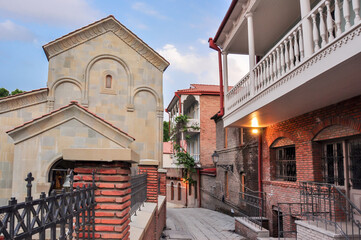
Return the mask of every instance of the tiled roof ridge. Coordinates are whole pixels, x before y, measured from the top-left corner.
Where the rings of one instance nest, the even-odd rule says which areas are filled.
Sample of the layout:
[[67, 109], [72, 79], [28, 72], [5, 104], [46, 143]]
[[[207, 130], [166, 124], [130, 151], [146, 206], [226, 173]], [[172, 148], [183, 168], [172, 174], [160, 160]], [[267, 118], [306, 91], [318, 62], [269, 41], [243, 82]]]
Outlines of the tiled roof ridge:
[[39, 91], [48, 90], [48, 88], [38, 88], [40, 89], [36, 89], [29, 91], [24, 91], [23, 93], [19, 93], [17, 94], [4, 97], [0, 97], [0, 101], [5, 100], [7, 100], [11, 98], [19, 97], [19, 96], [28, 94], [33, 93]]
[[51, 115], [60, 111], [73, 105], [78, 107], [90, 114], [109, 125], [120, 132], [135, 140], [135, 138], [130, 135], [114, 125], [106, 120], [102, 118], [96, 114], [90, 111], [84, 107], [79, 104], [78, 101], [72, 101], [67, 105], [63, 106], [57, 109], [38, 117], [26, 122], [7, 131], [5, 132], [8, 133], [24, 126], [43, 118], [47, 116]]

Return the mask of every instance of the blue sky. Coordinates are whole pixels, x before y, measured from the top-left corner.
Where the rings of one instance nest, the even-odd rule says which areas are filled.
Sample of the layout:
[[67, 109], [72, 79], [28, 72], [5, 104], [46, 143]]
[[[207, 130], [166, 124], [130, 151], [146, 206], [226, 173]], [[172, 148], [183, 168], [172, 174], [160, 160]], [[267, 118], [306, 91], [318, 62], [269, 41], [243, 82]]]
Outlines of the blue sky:
[[[42, 49], [43, 45], [72, 31], [109, 15], [114, 15], [118, 20], [169, 61], [172, 65], [164, 72], [164, 106], [167, 107], [176, 90], [188, 88], [191, 83], [218, 84], [218, 69], [216, 52], [208, 47], [207, 39], [214, 36], [232, 0], [147, 0], [141, 1], [119, 0], [0, 0], [0, 87], [4, 87], [11, 91], [17, 88], [27, 91], [47, 86], [48, 62]], [[231, 56], [229, 60], [229, 72], [231, 85], [235, 83], [248, 71], [246, 58]]]

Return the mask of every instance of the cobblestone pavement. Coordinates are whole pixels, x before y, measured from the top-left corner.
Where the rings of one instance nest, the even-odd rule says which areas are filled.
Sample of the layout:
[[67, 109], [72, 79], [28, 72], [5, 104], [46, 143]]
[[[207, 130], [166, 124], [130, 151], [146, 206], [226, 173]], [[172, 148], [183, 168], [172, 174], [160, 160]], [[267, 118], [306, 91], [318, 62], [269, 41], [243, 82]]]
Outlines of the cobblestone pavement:
[[214, 211], [202, 208], [167, 208], [167, 227], [163, 234], [163, 239], [194, 240], [240, 240], [245, 238], [239, 235], [234, 232], [234, 218], [224, 214]]

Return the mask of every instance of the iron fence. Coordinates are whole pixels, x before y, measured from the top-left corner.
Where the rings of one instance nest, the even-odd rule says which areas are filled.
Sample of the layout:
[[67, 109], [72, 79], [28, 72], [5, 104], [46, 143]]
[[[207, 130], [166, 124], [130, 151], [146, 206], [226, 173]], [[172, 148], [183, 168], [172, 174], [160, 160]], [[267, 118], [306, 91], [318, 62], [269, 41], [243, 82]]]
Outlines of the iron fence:
[[301, 190], [301, 201], [305, 207], [303, 211], [304, 216], [313, 223], [326, 229], [342, 235], [346, 239], [361, 239], [361, 226], [360, 222], [361, 216], [361, 210], [357, 208], [351, 200], [338, 188], [334, 185], [325, 183], [307, 182], [300, 182]]
[[243, 217], [249, 221], [253, 223], [260, 228], [264, 227], [265, 219], [266, 221], [265, 212], [265, 206], [266, 194], [263, 192], [254, 192], [249, 191], [247, 192], [239, 192], [239, 199], [242, 207], [240, 212], [242, 216]]
[[131, 217], [134, 213], [136, 216], [136, 210], [140, 208], [142, 204], [146, 201], [147, 195], [147, 174], [141, 174], [137, 175], [131, 176], [131, 209], [130, 213]]
[[31, 173], [28, 174], [26, 180], [27, 196], [24, 202], [18, 203], [16, 198], [10, 198], [8, 206], [0, 207], [0, 213], [3, 217], [0, 221], [0, 235], [6, 239], [32, 239], [33, 237], [42, 240], [49, 239], [53, 240], [58, 239], [94, 239], [94, 210], [96, 205], [94, 196], [95, 184], [94, 171], [92, 184], [74, 189], [73, 186], [73, 173], [71, 170], [70, 177], [70, 187], [67, 191], [63, 190], [62, 194], [56, 194], [54, 190], [48, 198], [44, 192], [41, 194], [39, 199], [34, 200], [31, 193], [33, 178]]

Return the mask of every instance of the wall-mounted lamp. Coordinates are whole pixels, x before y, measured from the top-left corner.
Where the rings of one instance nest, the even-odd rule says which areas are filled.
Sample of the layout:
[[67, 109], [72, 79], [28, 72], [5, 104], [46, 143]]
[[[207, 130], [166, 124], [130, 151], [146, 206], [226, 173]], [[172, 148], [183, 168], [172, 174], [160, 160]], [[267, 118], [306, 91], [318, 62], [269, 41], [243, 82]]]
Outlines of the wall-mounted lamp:
[[215, 150], [214, 153], [212, 155], [212, 160], [215, 166], [217, 166], [218, 160], [219, 160], [219, 156], [217, 152]]

